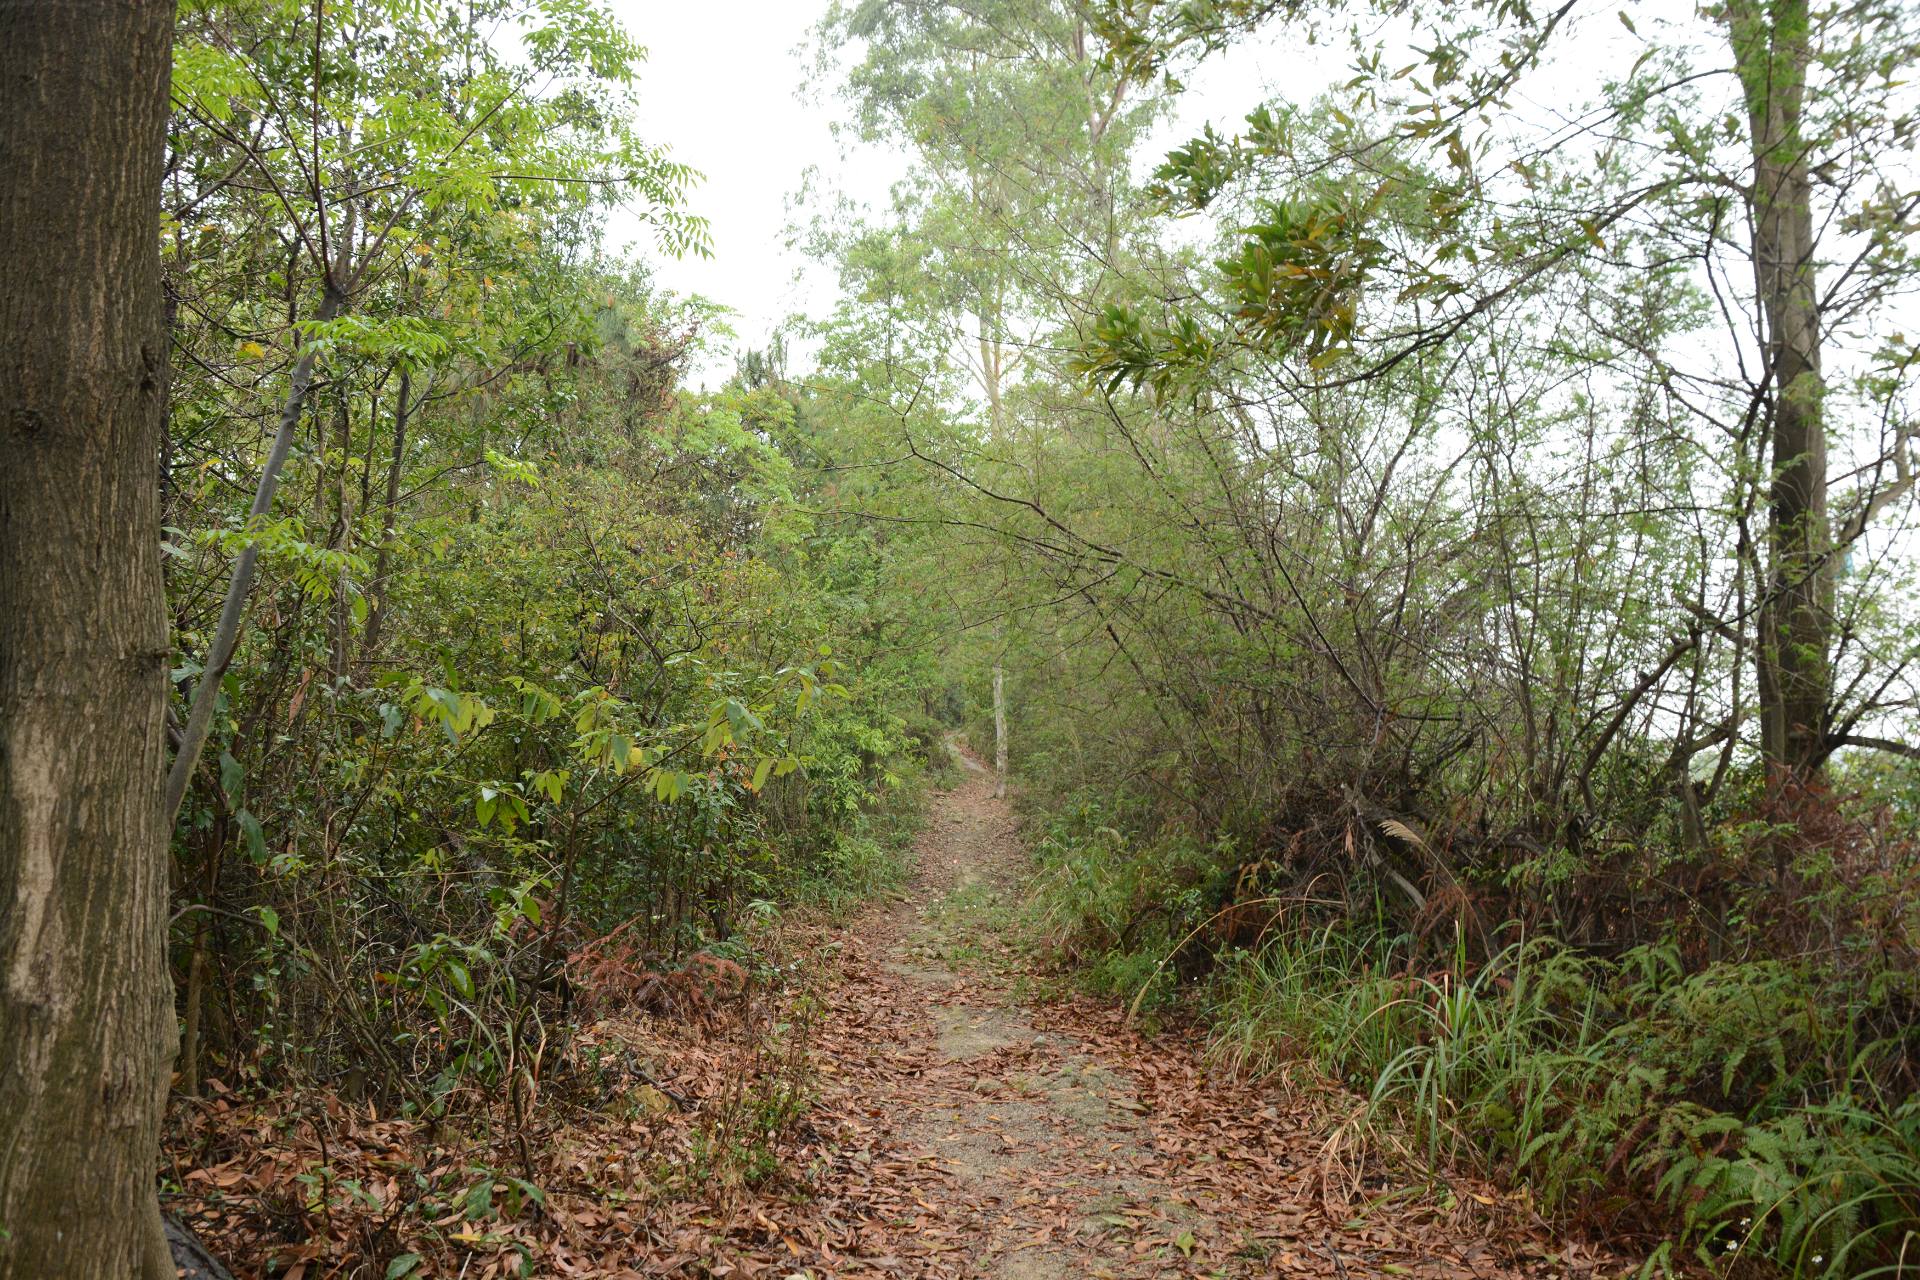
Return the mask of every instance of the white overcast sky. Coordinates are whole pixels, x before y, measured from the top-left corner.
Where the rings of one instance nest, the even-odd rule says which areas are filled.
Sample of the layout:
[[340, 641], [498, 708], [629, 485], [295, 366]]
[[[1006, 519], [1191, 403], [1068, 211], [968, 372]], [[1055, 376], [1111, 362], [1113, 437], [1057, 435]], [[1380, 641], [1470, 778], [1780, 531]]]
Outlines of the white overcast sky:
[[[731, 309], [739, 346], [764, 346], [772, 329], [791, 314], [825, 315], [835, 301], [832, 276], [785, 246], [790, 204], [809, 169], [818, 169], [825, 185], [877, 206], [910, 161], [904, 148], [844, 155], [831, 126], [843, 113], [833, 84], [811, 84], [812, 58], [802, 51], [829, 0], [708, 0], [702, 4], [615, 0], [612, 5], [650, 54], [639, 80], [639, 131], [706, 175], [691, 197], [691, 209], [711, 221], [712, 257], [667, 260], [631, 214], [616, 214], [608, 226], [608, 247], [635, 249], [653, 265], [659, 282], [677, 294], [697, 294]], [[1138, 156], [1148, 166], [1210, 121], [1230, 135], [1249, 109], [1274, 96], [1304, 102], [1351, 74], [1352, 52], [1340, 38], [1311, 48], [1279, 23], [1189, 72], [1186, 92]], [[1632, 60], [1641, 45], [1618, 26], [1613, 9], [1601, 4], [1563, 44], [1541, 86], [1567, 89], [1564, 101], [1515, 103], [1522, 115], [1559, 118], [1598, 88], [1602, 68]], [[1692, 5], [1674, 0], [1644, 0], [1634, 7], [1641, 23], [1697, 25]], [[692, 373], [694, 382], [717, 382], [732, 370], [732, 351], [716, 351]]]
[[[692, 210], [710, 220], [713, 256], [678, 260], [661, 256], [632, 216], [616, 216], [609, 227], [610, 248], [631, 245], [654, 266], [657, 278], [674, 293], [702, 295], [737, 312], [730, 322], [746, 345], [763, 345], [772, 328], [788, 314], [831, 306], [830, 282], [816, 279], [808, 289], [793, 279], [803, 260], [785, 247], [788, 197], [799, 189], [807, 166], [837, 171], [841, 165], [828, 110], [801, 95], [805, 69], [799, 49], [826, 6], [825, 0], [709, 0], [703, 4], [618, 0], [615, 7], [650, 54], [639, 81], [639, 131], [706, 175], [691, 196]], [[866, 198], [883, 198], [897, 171], [869, 156], [843, 178]]]
[[[641, 133], [706, 175], [692, 197], [691, 208], [712, 223], [713, 257], [663, 260], [633, 217], [617, 214], [607, 230], [610, 249], [632, 245], [655, 266], [657, 279], [678, 294], [698, 294], [732, 309], [740, 344], [760, 347], [776, 324], [793, 313], [823, 314], [834, 302], [832, 279], [785, 246], [789, 202], [810, 167], [857, 200], [879, 205], [908, 162], [904, 152], [870, 151], [846, 158], [830, 129], [840, 111], [831, 85], [809, 85], [810, 60], [799, 52], [828, 0], [709, 0], [703, 4], [616, 0], [615, 8], [650, 53], [639, 83]], [[1205, 118], [1231, 125], [1281, 76], [1297, 94], [1308, 64], [1255, 46], [1208, 64], [1192, 79], [1180, 111], [1149, 150], [1156, 155], [1190, 135]], [[733, 366], [730, 355], [716, 354], [694, 377], [719, 379]], [[1338, 66], [1307, 76], [1318, 89]]]

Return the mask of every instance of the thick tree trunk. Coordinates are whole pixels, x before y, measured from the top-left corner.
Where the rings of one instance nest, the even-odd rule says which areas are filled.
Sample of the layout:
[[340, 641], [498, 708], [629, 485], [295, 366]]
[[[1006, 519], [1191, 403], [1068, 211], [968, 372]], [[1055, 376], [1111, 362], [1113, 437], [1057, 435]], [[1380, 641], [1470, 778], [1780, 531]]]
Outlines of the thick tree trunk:
[[1801, 118], [1810, 53], [1807, 0], [1736, 0], [1726, 10], [1730, 37], [1747, 107], [1753, 160], [1753, 260], [1770, 378], [1766, 393], [1771, 414], [1768, 597], [1760, 613], [1757, 656], [1764, 756], [1776, 769], [1796, 777], [1814, 773], [1824, 758], [1831, 687], [1830, 661], [1834, 565], [1828, 516], [1826, 440], [1823, 420], [1820, 317], [1815, 278], [1812, 189]]
[[158, 195], [164, 152], [174, 5], [168, 0], [0, 0], [0, 383], [0, 1279], [126, 1280], [165, 1256], [153, 1180], [162, 1104], [176, 1036], [164, 955], [168, 884], [161, 784], [165, 774], [164, 705], [168, 647], [158, 540], [158, 465], [166, 357], [158, 258]]

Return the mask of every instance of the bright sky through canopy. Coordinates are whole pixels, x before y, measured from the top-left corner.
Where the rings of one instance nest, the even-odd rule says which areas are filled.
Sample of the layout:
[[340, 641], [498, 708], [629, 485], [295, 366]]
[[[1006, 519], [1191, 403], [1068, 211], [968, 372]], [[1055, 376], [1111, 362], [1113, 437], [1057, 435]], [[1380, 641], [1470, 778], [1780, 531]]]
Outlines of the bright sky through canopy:
[[[650, 53], [640, 79], [639, 131], [706, 175], [691, 197], [691, 209], [711, 221], [713, 257], [670, 260], [654, 253], [648, 233], [629, 213], [614, 217], [609, 227], [609, 248], [634, 247], [653, 264], [660, 283], [678, 294], [699, 294], [736, 312], [730, 322], [741, 344], [760, 347], [780, 321], [795, 313], [824, 316], [836, 294], [833, 279], [786, 244], [790, 204], [810, 169], [817, 169], [825, 186], [869, 205], [883, 205], [890, 185], [904, 172], [905, 151], [847, 150], [831, 129], [843, 113], [829, 87], [811, 84], [810, 33], [828, 7], [826, 0], [713, 0], [703, 5], [671, 5], [639, 0], [618, 0], [617, 11]], [[1145, 153], [1156, 158], [1210, 120], [1228, 128], [1261, 99], [1263, 87], [1286, 88], [1292, 96], [1322, 89], [1340, 60], [1278, 54], [1269, 43], [1249, 42], [1192, 74], [1175, 116], [1158, 131]], [[731, 371], [731, 354], [716, 353], [694, 377], [709, 382]]]

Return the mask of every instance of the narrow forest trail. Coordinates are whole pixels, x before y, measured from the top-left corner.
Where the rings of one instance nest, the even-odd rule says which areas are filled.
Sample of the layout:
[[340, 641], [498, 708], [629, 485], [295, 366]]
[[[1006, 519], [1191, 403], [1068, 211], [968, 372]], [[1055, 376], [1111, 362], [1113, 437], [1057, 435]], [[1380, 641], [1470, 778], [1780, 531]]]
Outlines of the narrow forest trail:
[[1358, 1100], [1331, 1085], [1282, 1090], [1209, 1070], [1195, 1033], [1128, 1029], [1113, 1001], [1038, 995], [1012, 923], [1030, 866], [1013, 811], [975, 760], [955, 788], [932, 795], [909, 886], [838, 921], [798, 914], [770, 919], [764, 963], [779, 965], [772, 982], [715, 1003], [650, 1012], [624, 1006], [579, 1030], [555, 1069], [552, 1097], [517, 1135], [464, 1111], [467, 1133], [322, 1094], [229, 1095], [223, 1090], [186, 1111], [166, 1168], [179, 1187], [168, 1204], [246, 1280], [392, 1277], [797, 1280], [1150, 1280], [1157, 1277], [1472, 1277], [1476, 1280], [1617, 1275], [1631, 1269], [1588, 1244], [1555, 1242], [1520, 1196], [1462, 1178], [1437, 1188], [1367, 1157], [1350, 1135]]
[[1011, 810], [971, 759], [963, 783], [933, 798], [911, 889], [811, 945], [832, 961], [814, 1046], [819, 1112], [838, 1126], [822, 1139], [804, 1197], [751, 1210], [767, 1252], [745, 1251], [713, 1273], [815, 1277], [873, 1275], [1048, 1280], [1088, 1277], [1397, 1276], [1445, 1277], [1582, 1276], [1608, 1270], [1583, 1246], [1555, 1253], [1519, 1202], [1464, 1185], [1453, 1209], [1424, 1188], [1363, 1214], [1358, 1207], [1392, 1188], [1363, 1185], [1323, 1105], [1209, 1074], [1190, 1040], [1173, 1034], [1147, 1039], [1122, 1028], [1118, 1011], [1098, 1002], [1020, 1000], [1003, 923], [1027, 865]]

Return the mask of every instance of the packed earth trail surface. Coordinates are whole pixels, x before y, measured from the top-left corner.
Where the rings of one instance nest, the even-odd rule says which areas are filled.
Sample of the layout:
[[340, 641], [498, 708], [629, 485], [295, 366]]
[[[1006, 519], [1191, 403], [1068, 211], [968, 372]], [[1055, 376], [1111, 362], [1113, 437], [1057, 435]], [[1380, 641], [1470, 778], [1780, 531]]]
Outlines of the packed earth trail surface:
[[1356, 1100], [1253, 1085], [1210, 1072], [1191, 1037], [1166, 1033], [1149, 1039], [1126, 1028], [1121, 1011], [1099, 1001], [1017, 999], [1012, 946], [1000, 932], [1028, 864], [1012, 811], [977, 761], [963, 755], [964, 781], [932, 799], [910, 891], [812, 944], [835, 960], [814, 1045], [822, 1111], [838, 1123], [800, 1202], [740, 1214], [768, 1247], [719, 1261], [702, 1243], [645, 1270], [792, 1277], [906, 1276], [1057, 1280], [1097, 1277], [1387, 1276], [1458, 1277], [1578, 1276], [1613, 1272], [1619, 1262], [1584, 1246], [1552, 1241], [1519, 1197], [1461, 1181], [1442, 1189], [1376, 1180], [1339, 1125]]
[[961, 784], [932, 797], [910, 886], [843, 921], [778, 923], [773, 951], [797, 977], [775, 998], [606, 1014], [583, 1030], [550, 1073], [546, 1102], [521, 1133], [500, 1122], [470, 1140], [336, 1099], [210, 1099], [192, 1109], [179, 1143], [199, 1148], [171, 1204], [244, 1277], [755, 1277], [789, 1280], [890, 1277], [1002, 1280], [1144, 1280], [1151, 1277], [1588, 1277], [1630, 1270], [1606, 1251], [1552, 1237], [1519, 1194], [1462, 1178], [1422, 1179], [1370, 1156], [1352, 1126], [1360, 1100], [1328, 1083], [1257, 1084], [1209, 1067], [1194, 1033], [1130, 1028], [1112, 1002], [1032, 994], [1009, 925], [1028, 863], [1013, 813], [978, 762], [966, 756]]

